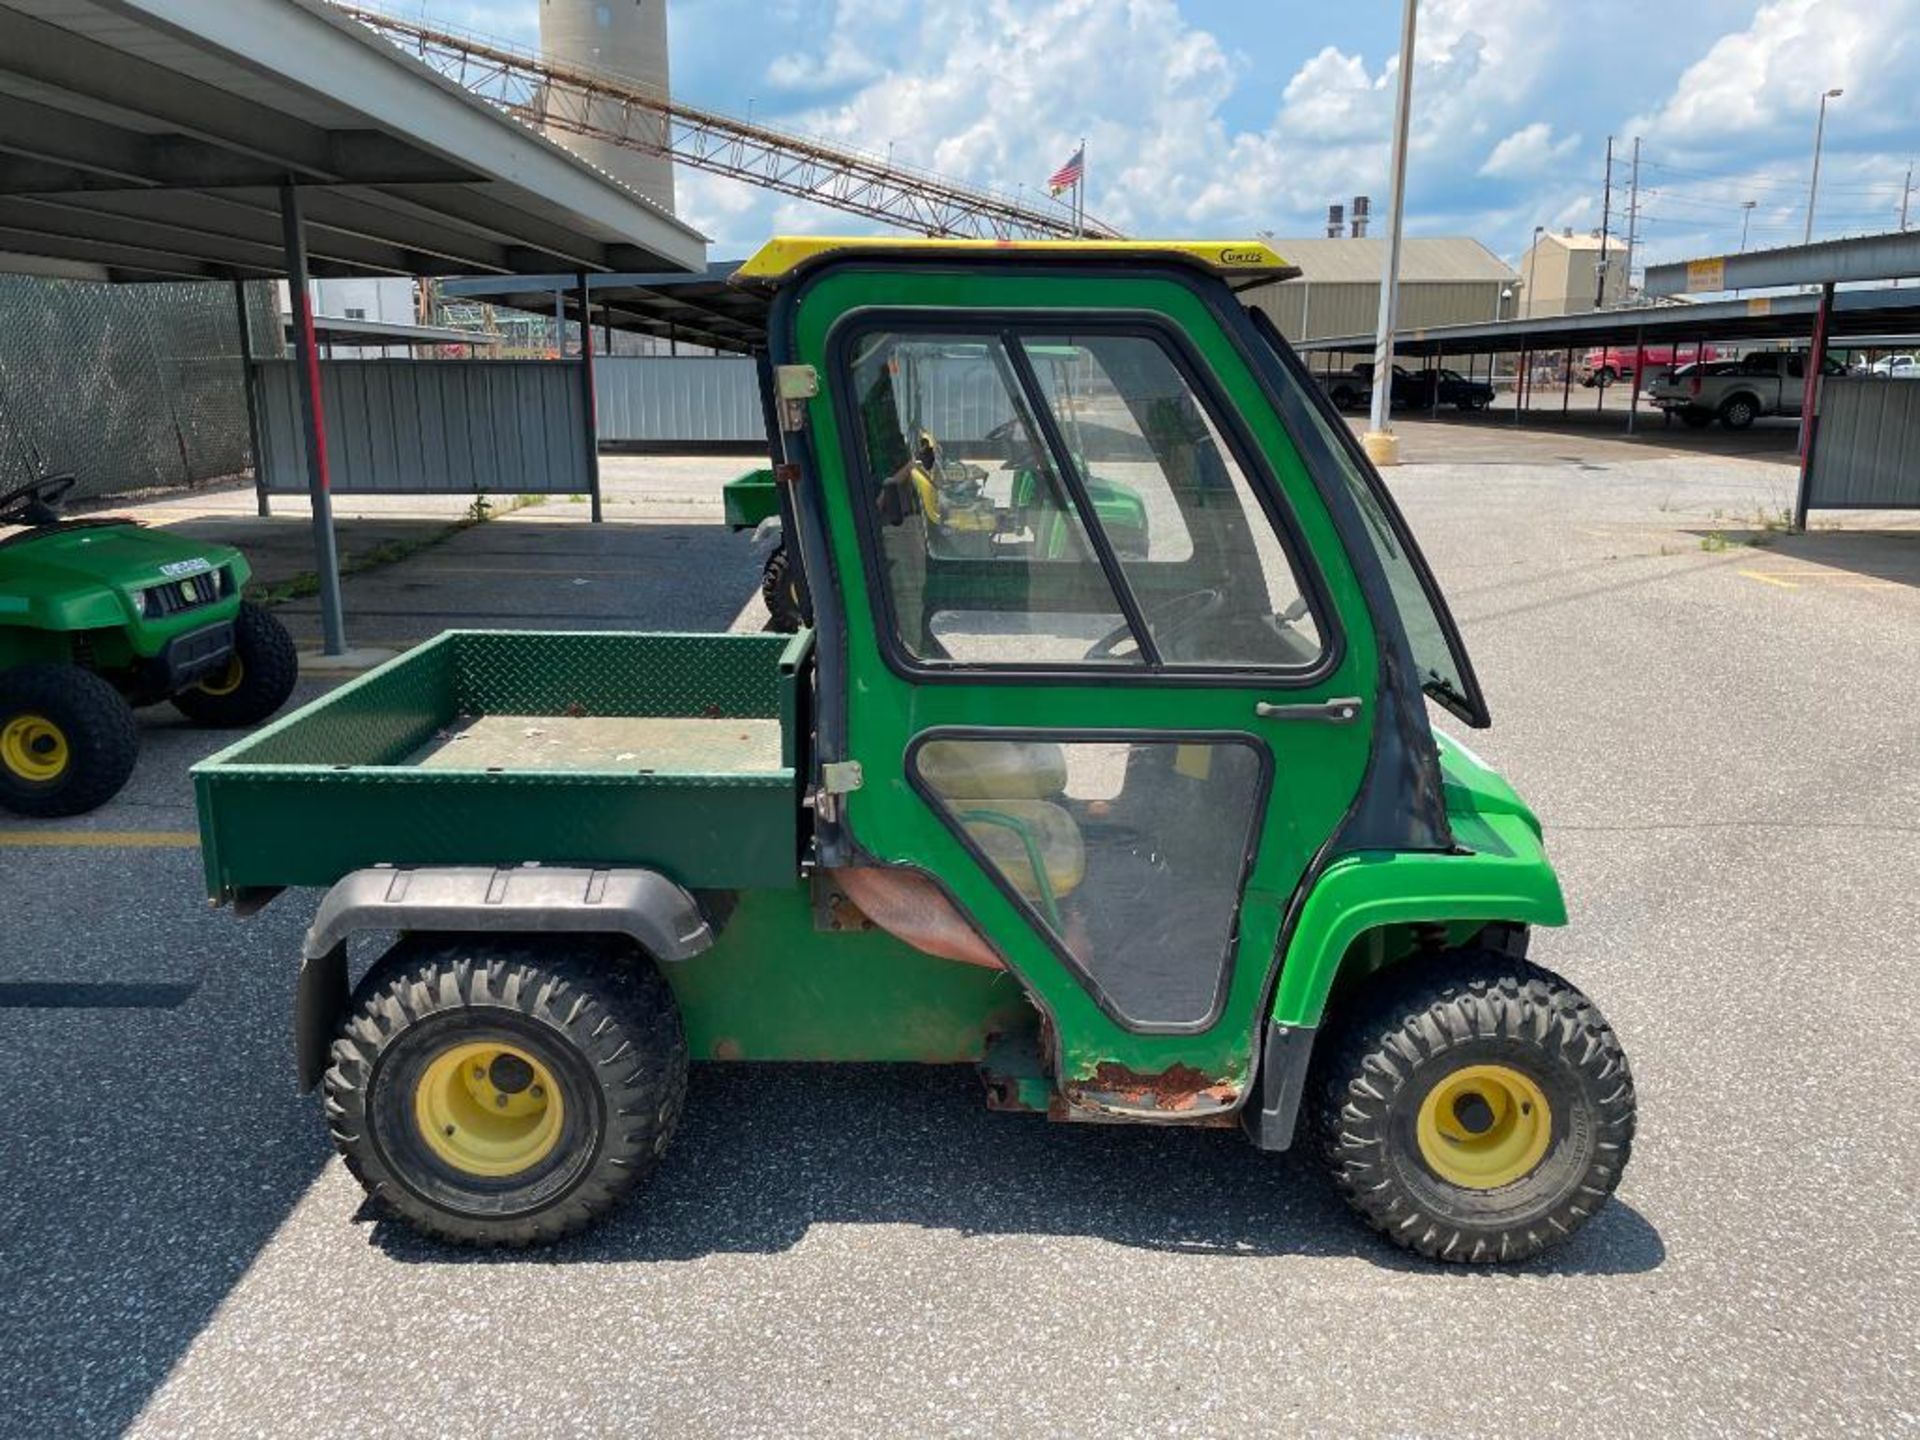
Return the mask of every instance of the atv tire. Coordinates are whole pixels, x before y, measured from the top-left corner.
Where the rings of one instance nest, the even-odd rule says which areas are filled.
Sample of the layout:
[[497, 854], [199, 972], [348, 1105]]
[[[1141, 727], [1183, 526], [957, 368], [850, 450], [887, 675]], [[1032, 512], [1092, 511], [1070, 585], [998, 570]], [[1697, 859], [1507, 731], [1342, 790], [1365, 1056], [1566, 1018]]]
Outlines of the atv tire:
[[761, 586], [761, 595], [770, 617], [771, 630], [782, 633], [794, 633], [806, 624], [809, 601], [804, 582], [784, 542], [772, 552], [764, 565]]
[[587, 935], [547, 941], [433, 936], [400, 942], [362, 980], [335, 1039], [323, 1089], [333, 1142], [368, 1193], [412, 1227], [432, 1237], [465, 1245], [519, 1247], [552, 1241], [587, 1226], [646, 1181], [668, 1144], [684, 1106], [689, 1058], [673, 993], [650, 960], [622, 940]]
[[1430, 1258], [1468, 1264], [1527, 1260], [1568, 1238], [1607, 1201], [1628, 1162], [1635, 1121], [1635, 1096], [1628, 1064], [1616, 1037], [1594, 1006], [1572, 986], [1544, 969], [1490, 950], [1471, 950], [1385, 974], [1361, 993], [1317, 1060], [1311, 1090], [1323, 1152], [1337, 1189], [1362, 1218], [1396, 1244]]
[[26, 664], [0, 673], [0, 807], [23, 815], [46, 818], [76, 815], [96, 809], [117, 794], [130, 778], [138, 759], [139, 737], [132, 710], [120, 693], [99, 675], [71, 664]]
[[173, 705], [195, 723], [216, 728], [237, 728], [255, 724], [276, 713], [290, 696], [298, 678], [298, 659], [293, 641], [282, 623], [268, 609], [244, 601], [234, 623], [234, 654], [227, 670], [173, 695]]

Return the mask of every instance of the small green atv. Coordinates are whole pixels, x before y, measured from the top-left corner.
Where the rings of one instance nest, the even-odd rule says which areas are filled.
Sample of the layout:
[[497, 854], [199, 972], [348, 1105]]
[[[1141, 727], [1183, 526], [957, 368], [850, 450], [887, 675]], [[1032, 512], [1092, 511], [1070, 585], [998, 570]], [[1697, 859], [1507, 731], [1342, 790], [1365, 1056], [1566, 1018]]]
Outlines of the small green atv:
[[240, 598], [250, 568], [236, 549], [183, 540], [118, 516], [62, 521], [57, 507], [76, 482], [70, 474], [44, 477], [0, 494], [0, 527], [29, 527], [0, 541], [0, 809], [37, 817], [74, 815], [94, 809], [118, 793], [133, 772], [139, 746], [132, 708], [169, 700], [190, 719], [209, 726], [238, 727], [264, 720], [287, 700], [298, 676], [295, 649], [284, 627], [269, 612]]
[[[265, 728], [195, 769], [209, 894], [251, 910], [284, 887], [327, 887], [304, 943], [293, 1024], [301, 1083], [323, 1086], [333, 1142], [379, 1204], [430, 1235], [477, 1245], [531, 1245], [578, 1230], [638, 1189], [661, 1162], [686, 1100], [689, 1061], [918, 1062], [977, 1066], [988, 1108], [1073, 1123], [1236, 1128], [1261, 1150], [1315, 1150], [1349, 1205], [1394, 1243], [1450, 1263], [1518, 1262], [1567, 1238], [1604, 1205], [1628, 1161], [1634, 1088], [1620, 1040], [1578, 989], [1528, 958], [1531, 936], [1568, 918], [1538, 819], [1511, 786], [1433, 720], [1484, 727], [1488, 708], [1440, 590], [1382, 480], [1285, 341], [1233, 288], [1297, 274], [1261, 243], [896, 241], [802, 237], [772, 242], [733, 278], [766, 306], [763, 394], [772, 467], [728, 487], [730, 522], [782, 522], [780, 589], [794, 635], [450, 631]], [[354, 979], [350, 942], [398, 934], [397, 942]]]

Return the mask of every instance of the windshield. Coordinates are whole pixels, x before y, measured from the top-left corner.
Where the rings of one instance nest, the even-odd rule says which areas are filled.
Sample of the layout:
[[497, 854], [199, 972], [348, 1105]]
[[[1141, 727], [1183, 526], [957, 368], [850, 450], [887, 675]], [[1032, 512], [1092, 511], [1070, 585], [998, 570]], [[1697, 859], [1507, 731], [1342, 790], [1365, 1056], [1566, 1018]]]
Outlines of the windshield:
[[1480, 729], [1491, 723], [1482, 693], [1439, 590], [1397, 507], [1361, 456], [1351, 432], [1324, 401], [1266, 315], [1249, 307], [1255, 328], [1305, 399], [1301, 408], [1365, 521], [1365, 530], [1388, 581], [1425, 693], [1468, 724]]

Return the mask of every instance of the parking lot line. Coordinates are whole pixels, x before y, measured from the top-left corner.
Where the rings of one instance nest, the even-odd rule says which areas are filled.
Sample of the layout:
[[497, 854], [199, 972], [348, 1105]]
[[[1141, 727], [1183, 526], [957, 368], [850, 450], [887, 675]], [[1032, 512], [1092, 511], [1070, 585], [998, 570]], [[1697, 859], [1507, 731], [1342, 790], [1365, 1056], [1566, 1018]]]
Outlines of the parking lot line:
[[0, 847], [47, 848], [198, 848], [199, 837], [196, 831], [128, 831], [47, 829], [43, 830], [0, 830]]
[[1900, 582], [1839, 571], [1801, 570], [1767, 571], [1742, 569], [1738, 573], [1747, 578], [1788, 589], [1798, 589], [1810, 584], [1821, 584], [1830, 588], [1849, 589], [1885, 589], [1904, 588]]

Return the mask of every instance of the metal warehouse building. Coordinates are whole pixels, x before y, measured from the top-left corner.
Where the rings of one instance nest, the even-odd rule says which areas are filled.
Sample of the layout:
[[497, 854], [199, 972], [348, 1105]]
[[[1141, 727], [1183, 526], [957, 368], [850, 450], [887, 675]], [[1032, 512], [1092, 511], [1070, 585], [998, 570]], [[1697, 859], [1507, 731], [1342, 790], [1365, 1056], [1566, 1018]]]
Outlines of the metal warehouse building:
[[[1387, 242], [1383, 237], [1275, 239], [1272, 247], [1303, 272], [1298, 278], [1248, 289], [1242, 297], [1267, 313], [1290, 342], [1346, 335], [1372, 330], [1378, 316], [1380, 279], [1385, 266]], [[1520, 289], [1518, 274], [1478, 241], [1465, 237], [1425, 237], [1403, 239], [1399, 323], [1408, 328], [1487, 322], [1515, 315]]]

